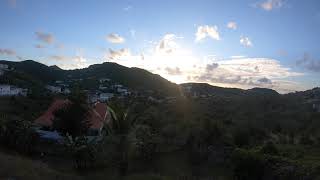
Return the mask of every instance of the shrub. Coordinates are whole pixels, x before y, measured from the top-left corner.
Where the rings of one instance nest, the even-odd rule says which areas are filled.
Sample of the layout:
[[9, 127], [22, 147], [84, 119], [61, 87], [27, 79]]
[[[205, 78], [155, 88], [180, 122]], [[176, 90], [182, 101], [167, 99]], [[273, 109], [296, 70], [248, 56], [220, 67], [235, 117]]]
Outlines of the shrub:
[[252, 151], [241, 149], [235, 149], [233, 153], [232, 154], [232, 160], [234, 167], [234, 175], [236, 179], [243, 180], [258, 180], [263, 178], [264, 174], [264, 164], [263, 157], [261, 156], [257, 153]]
[[279, 153], [279, 152], [276, 146], [270, 141], [268, 142], [262, 146], [261, 151], [262, 153], [272, 155], [278, 155]]

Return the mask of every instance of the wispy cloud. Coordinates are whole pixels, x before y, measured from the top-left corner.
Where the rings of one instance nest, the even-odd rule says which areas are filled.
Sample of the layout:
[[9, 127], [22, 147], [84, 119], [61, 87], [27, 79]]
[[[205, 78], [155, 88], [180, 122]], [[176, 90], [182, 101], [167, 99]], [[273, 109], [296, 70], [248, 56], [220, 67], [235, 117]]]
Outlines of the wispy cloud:
[[203, 39], [207, 37], [209, 37], [215, 40], [220, 40], [220, 35], [218, 31], [218, 27], [217, 26], [213, 26], [206, 25], [202, 26], [198, 26], [198, 27], [197, 31], [195, 35], [196, 37], [195, 41], [198, 42]]
[[36, 47], [34, 48], [41, 49], [45, 48], [47, 47], [41, 44], [37, 44], [33, 46]]
[[130, 5], [127, 6], [123, 8], [124, 11], [128, 11], [132, 9], [133, 7]]
[[57, 62], [53, 64], [60, 66], [59, 67], [61, 68], [64, 69], [79, 69], [84, 68], [89, 66], [87, 59], [83, 56], [79, 54], [80, 55], [71, 56], [57, 55], [53, 55], [48, 58]]
[[130, 29], [130, 34], [133, 39], [136, 39], [136, 31], [134, 29]]
[[39, 41], [49, 44], [53, 44], [55, 40], [55, 39], [53, 35], [49, 33], [39, 32], [40, 31], [36, 32], [35, 33], [36, 37]]
[[16, 52], [14, 50], [10, 49], [1, 49], [0, 47], [0, 55], [15, 56], [16, 54]]
[[227, 28], [235, 30], [237, 29], [237, 23], [232, 21], [227, 23]]
[[284, 6], [285, 3], [284, 0], [265, 0], [265, 1], [258, 3], [255, 5], [261, 8], [266, 11], [271, 11], [275, 9], [278, 9]]
[[303, 57], [296, 62], [297, 65], [300, 66], [301, 66], [311, 71], [316, 72], [320, 72], [320, 60], [313, 59], [310, 55], [311, 54], [305, 53]]
[[107, 55], [106, 59], [107, 58], [112, 59], [112, 60], [121, 58], [122, 57], [126, 56], [130, 56], [130, 54], [131, 54], [129, 49], [125, 48], [121, 48], [123, 49], [115, 50], [109, 49]]
[[179, 67], [172, 68], [170, 67], [166, 67], [165, 70], [169, 75], [181, 75], [182, 73]]
[[110, 33], [112, 34], [109, 34], [106, 38], [109, 42], [117, 44], [120, 44], [125, 42], [125, 39], [119, 35], [114, 33]]
[[240, 38], [240, 44], [241, 44], [246, 47], [252, 47], [253, 45], [251, 41], [248, 37], [242, 36]]
[[55, 60], [60, 61], [71, 59], [70, 57], [59, 55], [53, 55], [48, 58]]

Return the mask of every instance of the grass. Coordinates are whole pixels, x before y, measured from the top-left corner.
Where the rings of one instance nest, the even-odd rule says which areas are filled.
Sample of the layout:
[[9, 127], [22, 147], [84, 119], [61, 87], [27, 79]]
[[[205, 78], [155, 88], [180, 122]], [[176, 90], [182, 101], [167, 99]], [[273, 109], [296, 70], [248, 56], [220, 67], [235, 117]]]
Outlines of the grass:
[[59, 180], [70, 179], [83, 179], [77, 175], [62, 173], [48, 167], [48, 165], [39, 161], [34, 160], [19, 156], [8, 154], [1, 152], [0, 153], [0, 160], [1, 164], [0, 173], [0, 179], [23, 179], [42, 180], [61, 179]]

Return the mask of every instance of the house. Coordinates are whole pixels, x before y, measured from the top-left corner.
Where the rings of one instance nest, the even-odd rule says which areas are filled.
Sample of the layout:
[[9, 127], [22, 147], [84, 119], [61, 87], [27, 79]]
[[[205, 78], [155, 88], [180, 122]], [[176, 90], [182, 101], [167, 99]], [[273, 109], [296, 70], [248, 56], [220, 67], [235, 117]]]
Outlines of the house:
[[116, 84], [112, 86], [114, 87], [112, 88], [122, 88], [123, 86], [124, 85]]
[[127, 89], [121, 88], [117, 88], [117, 92], [121, 94], [122, 95], [129, 95], [130, 93]]
[[70, 94], [71, 92], [69, 88], [64, 87], [63, 89], [62, 87], [62, 93], [65, 94]]
[[46, 88], [47, 89], [53, 93], [61, 93], [62, 92], [61, 87], [57, 86], [55, 86], [47, 85]]
[[9, 68], [9, 66], [5, 64], [0, 64], [0, 75], [3, 75], [5, 71], [7, 71]]
[[8, 70], [9, 66], [6, 64], [0, 64], [0, 69]]
[[312, 106], [314, 111], [319, 112], [320, 112], [320, 102], [319, 104], [315, 103], [314, 102], [313, 106]]
[[114, 97], [114, 94], [112, 93], [101, 93], [99, 96], [99, 100], [103, 102], [106, 101], [107, 101], [113, 97]]
[[108, 87], [101, 85], [99, 86], [99, 90], [104, 90], [108, 89]]
[[[57, 132], [48, 130], [48, 129], [52, 129], [53, 123], [53, 122], [55, 118], [54, 112], [68, 105], [72, 101], [60, 99], [56, 99], [50, 106], [47, 111], [43, 113], [40, 117], [35, 120], [34, 122], [37, 128], [36, 129], [41, 138], [53, 140], [53, 141], [62, 140], [59, 138], [62, 138]], [[111, 123], [111, 117], [108, 112], [108, 108], [106, 104], [98, 102], [99, 103], [96, 103], [90, 108], [89, 113], [87, 120], [88, 120], [90, 125], [87, 136], [93, 138], [97, 137], [102, 135], [102, 130], [106, 123]]]
[[100, 84], [101, 83], [105, 82], [109, 82], [112, 81], [108, 78], [103, 78], [99, 79]]
[[21, 95], [22, 96], [26, 96], [27, 94], [27, 89], [18, 88], [14, 86], [10, 85], [0, 85], [0, 96], [17, 96]]
[[99, 95], [95, 93], [88, 93], [88, 103], [96, 103], [99, 99]]

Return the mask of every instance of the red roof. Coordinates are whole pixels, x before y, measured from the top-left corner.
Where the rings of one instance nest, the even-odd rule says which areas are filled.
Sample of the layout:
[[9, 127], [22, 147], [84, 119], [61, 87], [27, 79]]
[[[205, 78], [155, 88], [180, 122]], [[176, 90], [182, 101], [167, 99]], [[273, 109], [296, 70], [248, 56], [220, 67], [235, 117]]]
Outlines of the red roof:
[[[90, 129], [101, 129], [104, 125], [105, 120], [106, 122], [107, 113], [108, 113], [107, 109], [107, 105], [104, 103], [97, 102], [94, 106], [90, 111], [88, 117], [88, 119], [90, 123]], [[37, 119], [36, 118], [35, 123], [40, 125], [49, 127], [52, 126], [54, 118], [54, 112], [59, 109], [65, 106], [70, 102], [69, 100], [65, 100], [57, 99], [51, 105], [46, 112]]]

